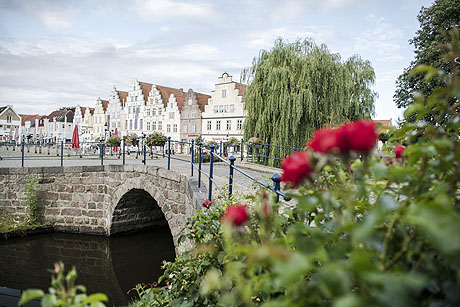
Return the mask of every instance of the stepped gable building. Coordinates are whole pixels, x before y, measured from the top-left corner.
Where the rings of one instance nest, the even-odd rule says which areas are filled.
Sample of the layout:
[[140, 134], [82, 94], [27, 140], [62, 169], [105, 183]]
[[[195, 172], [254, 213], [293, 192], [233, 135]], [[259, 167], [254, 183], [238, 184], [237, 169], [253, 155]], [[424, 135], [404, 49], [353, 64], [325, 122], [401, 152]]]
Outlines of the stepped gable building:
[[129, 92], [127, 107], [128, 114], [127, 118], [128, 134], [135, 133], [140, 137], [142, 134], [147, 135], [156, 131], [171, 137], [172, 140], [180, 140], [180, 112], [184, 103], [185, 95], [182, 89], [177, 89], [138, 81], [134, 78], [133, 85], [133, 93]]
[[14, 140], [19, 141], [20, 132], [21, 124], [21, 116], [15, 111], [11, 105], [0, 107], [0, 137], [1, 141], [12, 141]]
[[47, 116], [44, 120], [45, 141], [48, 142], [66, 142], [66, 141], [70, 142], [72, 137], [73, 129], [74, 124], [73, 123], [75, 108], [61, 108], [61, 109], [54, 111]]
[[246, 114], [243, 97], [246, 87], [246, 85], [233, 81], [232, 76], [227, 73], [223, 73], [219, 78], [214, 90], [211, 92], [211, 96], [202, 114], [202, 136], [205, 141], [216, 141], [227, 140], [231, 138], [235, 138], [239, 139], [243, 138], [243, 125]]
[[94, 113], [94, 126], [92, 140], [94, 141], [98, 141], [101, 139], [105, 139], [109, 137], [108, 123], [107, 118], [107, 112], [109, 101], [107, 100], [103, 100], [99, 97], [97, 98]]
[[34, 115], [20, 114], [22, 120], [21, 123], [21, 139], [24, 135], [25, 143], [31, 143], [42, 142], [45, 136], [44, 118], [47, 116], [43, 116], [36, 114]]
[[202, 113], [205, 109], [205, 107], [208, 103], [208, 101], [211, 97], [210, 95], [206, 95], [201, 93], [195, 92], [190, 88], [185, 95], [185, 101], [182, 108], [181, 117], [180, 137], [182, 141], [190, 141], [195, 139], [202, 134]]
[[117, 129], [118, 134], [120, 137], [124, 136], [123, 133], [126, 129], [125, 121], [126, 122], [124, 111], [128, 97], [128, 92], [122, 91], [117, 90], [115, 86], [114, 86], [110, 97], [107, 112], [107, 117], [108, 129], [111, 136], [115, 133], [115, 129]]

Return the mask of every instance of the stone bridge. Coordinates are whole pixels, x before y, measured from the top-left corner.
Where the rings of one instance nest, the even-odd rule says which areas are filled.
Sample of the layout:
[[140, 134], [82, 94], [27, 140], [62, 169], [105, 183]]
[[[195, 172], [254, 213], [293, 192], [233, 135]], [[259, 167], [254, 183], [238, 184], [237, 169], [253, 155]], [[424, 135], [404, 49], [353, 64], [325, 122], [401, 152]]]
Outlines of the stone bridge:
[[141, 228], [165, 226], [167, 224], [172, 234], [176, 252], [181, 252], [185, 246], [178, 247], [178, 239], [184, 229], [187, 219], [194, 214], [198, 205], [203, 200], [198, 200], [190, 179], [183, 175], [154, 166], [134, 165], [108, 165], [104, 166], [46, 167], [22, 168], [0, 168], [0, 209], [14, 214], [25, 215], [29, 210], [25, 199], [25, 187], [31, 176], [39, 179], [38, 185], [40, 200], [40, 204], [38, 208], [38, 217], [40, 222], [51, 222], [57, 231], [91, 234], [110, 235], [137, 230]]

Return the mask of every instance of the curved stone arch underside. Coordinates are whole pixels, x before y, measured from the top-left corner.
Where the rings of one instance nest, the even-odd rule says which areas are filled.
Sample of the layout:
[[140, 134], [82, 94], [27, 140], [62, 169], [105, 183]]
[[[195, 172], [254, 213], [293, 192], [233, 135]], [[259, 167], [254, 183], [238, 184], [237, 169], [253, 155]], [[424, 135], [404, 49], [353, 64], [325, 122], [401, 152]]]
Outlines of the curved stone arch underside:
[[[184, 190], [181, 194], [180, 187], [174, 189], [172, 184], [164, 184], [161, 186], [158, 184], [159, 180], [170, 180], [165, 178], [153, 178], [154, 176], [147, 174], [140, 174], [137, 176], [127, 178], [119, 185], [115, 187], [115, 192], [108, 197], [106, 216], [107, 233], [110, 234], [114, 212], [118, 204], [124, 195], [134, 189], [143, 190], [149, 194], [156, 202], [164, 216], [171, 232], [176, 250], [179, 251], [178, 238], [186, 225], [187, 217], [191, 216], [193, 210], [190, 202]], [[172, 187], [167, 190], [166, 186]]]

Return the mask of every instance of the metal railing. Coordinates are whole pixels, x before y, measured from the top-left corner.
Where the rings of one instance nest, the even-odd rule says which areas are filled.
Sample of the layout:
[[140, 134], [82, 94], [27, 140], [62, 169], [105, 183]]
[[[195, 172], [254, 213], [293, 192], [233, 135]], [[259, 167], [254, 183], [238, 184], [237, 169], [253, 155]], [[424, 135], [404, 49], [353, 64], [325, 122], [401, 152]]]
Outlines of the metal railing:
[[[272, 191], [276, 194], [276, 200], [278, 203], [280, 195], [284, 200], [289, 201], [291, 198], [282, 191], [280, 187], [280, 174], [276, 173], [271, 176], [272, 181], [271, 185], [256, 178], [235, 165], [237, 158], [233, 154], [228, 157], [228, 147], [224, 147], [221, 142], [219, 154], [216, 151], [216, 147], [213, 143], [208, 148], [204, 147], [202, 142], [195, 144], [194, 140], [190, 141], [175, 141], [168, 137], [167, 143], [161, 146], [147, 146], [142, 137], [136, 146], [129, 146], [122, 140], [120, 146], [113, 146], [106, 144], [101, 140], [98, 142], [81, 142], [77, 143], [67, 142], [63, 142], [40, 144], [27, 144], [24, 142], [16, 146], [20, 147], [21, 156], [2, 156], [1, 159], [21, 159], [21, 167], [24, 167], [25, 161], [30, 158], [37, 157], [43, 158], [50, 157], [59, 157], [61, 167], [64, 166], [64, 158], [76, 157], [80, 158], [87, 157], [92, 157], [100, 160], [100, 165], [104, 166], [104, 159], [108, 157], [115, 157], [121, 160], [124, 166], [126, 163], [126, 157], [135, 154], [137, 158], [142, 157], [141, 163], [147, 165], [147, 154], [151, 157], [156, 156], [160, 156], [167, 159], [167, 169], [171, 170], [171, 160], [175, 160], [190, 163], [190, 176], [194, 177], [194, 170], [198, 170], [198, 188], [201, 188], [202, 179], [202, 175], [206, 176], [208, 180], [208, 199], [212, 201], [212, 196], [213, 186], [224, 197], [231, 198], [234, 186], [234, 174], [235, 170], [252, 181]], [[214, 163], [219, 161], [228, 165], [229, 169], [228, 193], [227, 195], [214, 179]], [[175, 156], [174, 148], [179, 147], [187, 147], [190, 154], [190, 160], [185, 159]], [[206, 161], [209, 156], [209, 173], [204, 172], [202, 166], [206, 157]], [[240, 152], [233, 152], [239, 154], [242, 162], [244, 155], [244, 141], [241, 140]], [[268, 156], [265, 149], [264, 156], [264, 165], [267, 165], [266, 160], [272, 158], [276, 158]], [[250, 143], [247, 146], [247, 153], [251, 150]], [[264, 148], [276, 145], [264, 144]], [[27, 155], [33, 149], [35, 155]], [[294, 151], [300, 148], [290, 147]], [[157, 148], [161, 148], [160, 152]]]

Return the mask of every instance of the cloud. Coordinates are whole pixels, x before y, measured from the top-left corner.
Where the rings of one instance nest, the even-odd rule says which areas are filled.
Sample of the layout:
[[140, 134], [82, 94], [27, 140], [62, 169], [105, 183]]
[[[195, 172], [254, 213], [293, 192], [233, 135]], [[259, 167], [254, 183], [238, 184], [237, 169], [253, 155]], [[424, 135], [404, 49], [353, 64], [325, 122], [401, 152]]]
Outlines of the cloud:
[[402, 31], [394, 26], [386, 22], [384, 18], [379, 18], [373, 15], [369, 15], [368, 19], [375, 24], [370, 28], [360, 33], [355, 39], [355, 44], [354, 46], [355, 52], [374, 52], [380, 57], [380, 61], [389, 61], [402, 60], [404, 58], [397, 53], [400, 51], [404, 36]]
[[178, 1], [166, 0], [157, 0], [153, 1], [145, 0], [136, 0], [134, 6], [135, 9], [139, 15], [145, 18], [154, 18], [162, 20], [167, 20], [173, 17], [211, 18], [211, 17], [216, 15], [217, 11], [210, 4], [202, 3], [191, 3]]
[[72, 26], [77, 18], [80, 11], [74, 1], [56, 0], [49, 1], [45, 0], [11, 0], [5, 2], [3, 9], [10, 10], [32, 16], [40, 21], [49, 28], [56, 29], [68, 28]]

